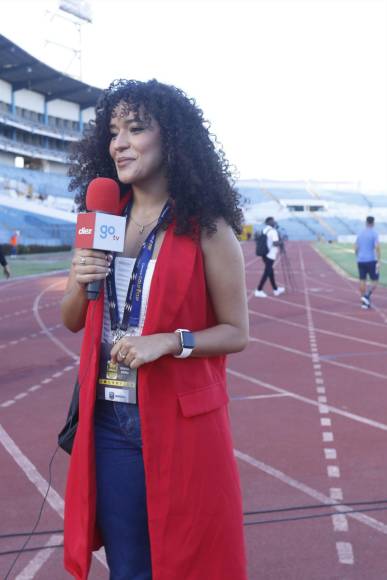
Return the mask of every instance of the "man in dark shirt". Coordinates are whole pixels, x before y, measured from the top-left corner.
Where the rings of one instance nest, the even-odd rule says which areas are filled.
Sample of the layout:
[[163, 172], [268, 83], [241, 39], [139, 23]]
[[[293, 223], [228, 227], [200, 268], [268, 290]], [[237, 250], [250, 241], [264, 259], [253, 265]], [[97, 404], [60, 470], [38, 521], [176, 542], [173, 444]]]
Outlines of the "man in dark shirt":
[[6, 259], [0, 247], [0, 263], [3, 268], [3, 272], [6, 278], [9, 278], [10, 276], [10, 272], [8, 264]]

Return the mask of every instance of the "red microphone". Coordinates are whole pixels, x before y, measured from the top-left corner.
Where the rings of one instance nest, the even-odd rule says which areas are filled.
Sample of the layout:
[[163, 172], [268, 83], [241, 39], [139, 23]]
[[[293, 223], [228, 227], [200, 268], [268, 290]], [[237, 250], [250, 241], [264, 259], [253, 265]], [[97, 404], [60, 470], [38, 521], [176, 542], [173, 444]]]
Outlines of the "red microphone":
[[[126, 223], [126, 217], [119, 216], [120, 210], [120, 189], [118, 183], [112, 179], [99, 177], [94, 179], [89, 183], [86, 194], [86, 205], [88, 212], [79, 213], [77, 219], [75, 246], [77, 248], [98, 249], [107, 252], [122, 252], [124, 247], [124, 243]], [[97, 280], [88, 284], [87, 289], [87, 293], [88, 299], [93, 300], [98, 297], [102, 284], [102, 280]]]
[[89, 212], [101, 212], [115, 215], [119, 215], [120, 189], [118, 183], [112, 179], [100, 177], [94, 179], [89, 183], [86, 194], [86, 207]]

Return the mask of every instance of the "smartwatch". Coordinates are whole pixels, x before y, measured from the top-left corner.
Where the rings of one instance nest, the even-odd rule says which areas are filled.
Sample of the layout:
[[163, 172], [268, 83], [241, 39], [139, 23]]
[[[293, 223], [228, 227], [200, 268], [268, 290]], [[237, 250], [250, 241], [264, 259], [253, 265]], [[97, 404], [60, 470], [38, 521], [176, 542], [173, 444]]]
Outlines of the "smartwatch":
[[174, 332], [179, 335], [180, 338], [181, 352], [173, 357], [177, 358], [186, 358], [190, 356], [195, 346], [195, 341], [194, 336], [192, 332], [186, 329], [178, 329]]

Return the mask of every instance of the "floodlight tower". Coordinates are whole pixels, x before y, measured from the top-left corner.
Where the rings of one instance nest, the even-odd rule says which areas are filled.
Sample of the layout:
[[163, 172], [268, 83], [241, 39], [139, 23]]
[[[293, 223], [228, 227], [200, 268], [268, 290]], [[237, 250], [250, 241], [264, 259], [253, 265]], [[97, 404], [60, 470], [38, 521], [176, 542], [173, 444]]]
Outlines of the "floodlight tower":
[[60, 60], [61, 64], [60, 67], [56, 66], [66, 73], [80, 80], [82, 79], [82, 27], [87, 23], [92, 23], [92, 16], [89, 2], [82, 0], [60, 0], [56, 9], [46, 10], [46, 16], [47, 32], [44, 46], [50, 49], [48, 56], [56, 56], [56, 61]]

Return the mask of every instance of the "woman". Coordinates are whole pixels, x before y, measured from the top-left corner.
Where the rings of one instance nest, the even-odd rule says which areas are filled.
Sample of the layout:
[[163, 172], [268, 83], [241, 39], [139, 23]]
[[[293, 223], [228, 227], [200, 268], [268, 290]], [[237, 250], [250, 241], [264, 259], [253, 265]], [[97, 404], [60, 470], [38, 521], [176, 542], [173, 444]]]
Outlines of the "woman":
[[[80, 364], [80, 419], [72, 453], [66, 495], [65, 526], [65, 566], [75, 578], [87, 579], [92, 550], [104, 543], [112, 580], [242, 580], [246, 578], [239, 480], [230, 436], [225, 375], [225, 354], [244, 350], [248, 339], [248, 322], [242, 253], [234, 232], [240, 231], [242, 218], [223, 153], [215, 148], [200, 109], [178, 89], [154, 81], [144, 82], [120, 80], [112, 83], [97, 104], [95, 123], [80, 144], [74, 157], [72, 188], [78, 190], [77, 203], [84, 210], [86, 188], [91, 179], [101, 176], [117, 179], [121, 188], [121, 208], [127, 219], [124, 253], [114, 259], [98, 251], [76, 249], [62, 306], [63, 323], [75, 333], [85, 327]], [[105, 292], [96, 303], [88, 303], [84, 287], [89, 281], [106, 279]], [[136, 291], [130, 295], [131, 277], [135, 279]]]

